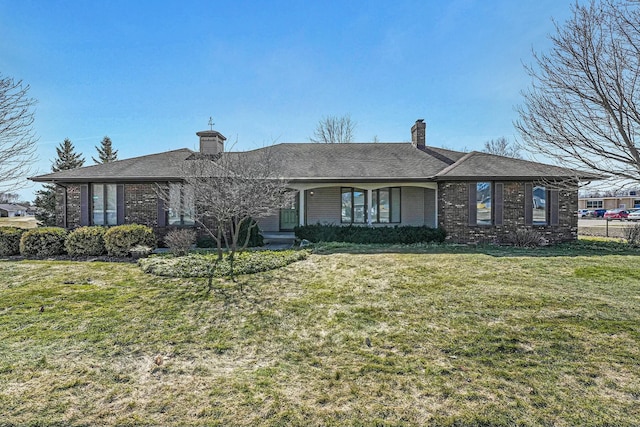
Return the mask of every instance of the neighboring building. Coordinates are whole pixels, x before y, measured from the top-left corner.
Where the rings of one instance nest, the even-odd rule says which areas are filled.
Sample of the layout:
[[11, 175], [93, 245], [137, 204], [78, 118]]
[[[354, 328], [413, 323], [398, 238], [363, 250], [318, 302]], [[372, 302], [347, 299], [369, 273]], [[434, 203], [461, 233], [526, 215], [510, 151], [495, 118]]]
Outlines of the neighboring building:
[[640, 191], [631, 190], [624, 195], [612, 196], [601, 196], [579, 197], [578, 204], [579, 209], [608, 209], [606, 210], [621, 208], [625, 209], [634, 208], [640, 208]]
[[11, 204], [0, 204], [0, 217], [13, 217], [26, 216], [28, 208], [17, 204], [9, 203]]
[[[261, 229], [267, 232], [290, 231], [297, 225], [321, 223], [370, 226], [421, 225], [444, 228], [451, 242], [503, 242], [517, 229], [528, 228], [536, 230], [552, 243], [577, 239], [578, 192], [576, 178], [596, 179], [592, 173], [577, 177], [574, 170], [478, 152], [466, 153], [426, 146], [426, 124], [419, 119], [411, 129], [412, 143], [350, 143], [346, 144], [284, 143], [268, 147], [271, 157], [277, 159], [274, 176], [287, 178], [290, 187], [298, 192], [295, 205], [281, 209], [279, 214], [258, 220]], [[194, 224], [192, 219], [170, 215], [165, 208], [168, 204], [156, 195], [156, 183], [179, 183], [181, 179], [180, 165], [193, 153], [189, 148], [172, 151], [33, 177], [33, 181], [54, 183], [57, 187], [57, 221], [60, 226], [72, 228], [84, 225], [109, 225], [136, 223], [152, 226], [161, 234], [169, 227]], [[200, 139], [200, 151], [208, 154], [223, 153], [225, 137], [216, 130], [197, 132]], [[544, 184], [560, 180], [569, 180], [576, 184], [555, 189]], [[250, 156], [262, 149], [232, 155]], [[170, 197], [181, 197], [179, 191]]]

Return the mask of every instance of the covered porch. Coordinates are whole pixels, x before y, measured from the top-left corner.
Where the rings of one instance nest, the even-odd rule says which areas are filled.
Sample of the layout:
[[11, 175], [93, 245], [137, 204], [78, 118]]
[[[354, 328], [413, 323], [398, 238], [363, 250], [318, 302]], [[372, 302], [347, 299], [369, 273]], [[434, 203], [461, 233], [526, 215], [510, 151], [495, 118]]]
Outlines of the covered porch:
[[291, 206], [282, 208], [278, 214], [258, 220], [261, 230], [269, 232], [292, 231], [295, 226], [311, 224], [334, 224], [372, 226], [387, 226], [404, 225], [437, 227], [437, 184], [432, 182], [344, 182], [339, 183], [291, 184], [290, 187], [298, 192]]

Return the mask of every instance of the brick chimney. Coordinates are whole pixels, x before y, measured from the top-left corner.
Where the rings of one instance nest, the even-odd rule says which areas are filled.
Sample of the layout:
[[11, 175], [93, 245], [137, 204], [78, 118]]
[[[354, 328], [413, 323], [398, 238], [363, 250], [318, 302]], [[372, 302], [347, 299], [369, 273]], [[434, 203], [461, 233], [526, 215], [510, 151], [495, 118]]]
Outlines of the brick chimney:
[[411, 129], [412, 141], [413, 146], [419, 149], [424, 149], [426, 144], [426, 124], [423, 119], [418, 119], [412, 127]]
[[200, 138], [199, 149], [200, 153], [207, 154], [216, 154], [224, 152], [224, 141], [227, 139], [222, 134], [214, 130], [207, 130], [195, 133]]

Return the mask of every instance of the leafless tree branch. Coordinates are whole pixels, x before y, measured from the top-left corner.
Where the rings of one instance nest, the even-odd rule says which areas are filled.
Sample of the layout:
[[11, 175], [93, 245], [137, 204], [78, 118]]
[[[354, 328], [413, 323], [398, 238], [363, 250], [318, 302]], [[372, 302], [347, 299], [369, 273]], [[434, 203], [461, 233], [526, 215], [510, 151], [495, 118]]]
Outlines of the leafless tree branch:
[[26, 183], [25, 179], [31, 172], [31, 166], [36, 158], [35, 154], [37, 139], [32, 128], [34, 120], [34, 106], [36, 101], [28, 96], [29, 85], [24, 85], [21, 80], [17, 81], [11, 78], [0, 76], [0, 190], [14, 190], [24, 187]]
[[[159, 188], [159, 194], [165, 200], [170, 201], [169, 209], [179, 210], [195, 206], [195, 212], [189, 212], [195, 220], [217, 243], [219, 258], [222, 258], [222, 248], [226, 247], [232, 259], [236, 252], [246, 249], [249, 239], [240, 242], [241, 227], [247, 222], [275, 214], [283, 207], [291, 203], [296, 194], [287, 188], [287, 181], [276, 175], [275, 159], [271, 156], [269, 147], [249, 152], [236, 152], [211, 155], [196, 153], [183, 163], [183, 199], [179, 200], [169, 194], [168, 186]], [[249, 224], [250, 229], [256, 224]]]
[[356, 123], [352, 121], [350, 115], [340, 116], [328, 116], [321, 119], [314, 132], [314, 136], [310, 140], [311, 142], [320, 143], [346, 143], [353, 142]]
[[556, 23], [556, 34], [550, 37], [554, 47], [546, 54], [534, 53], [535, 65], [526, 67], [533, 84], [524, 94], [524, 104], [518, 107], [519, 119], [515, 124], [522, 139], [521, 147], [533, 153], [551, 159], [563, 166], [612, 176], [624, 180], [640, 181], [640, 151], [637, 143], [640, 127], [640, 109], [638, 104], [640, 91], [640, 15], [637, 4], [614, 1], [597, 2], [592, 0], [589, 4], [573, 6], [574, 17], [562, 25]]

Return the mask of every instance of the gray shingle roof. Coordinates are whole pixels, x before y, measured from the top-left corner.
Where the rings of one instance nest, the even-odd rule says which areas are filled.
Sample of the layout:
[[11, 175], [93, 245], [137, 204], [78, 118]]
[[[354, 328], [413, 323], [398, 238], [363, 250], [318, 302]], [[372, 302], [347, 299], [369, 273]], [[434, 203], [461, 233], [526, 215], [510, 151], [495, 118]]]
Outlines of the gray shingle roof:
[[43, 182], [57, 181], [64, 182], [107, 181], [125, 180], [138, 181], [147, 181], [175, 179], [179, 179], [181, 175], [180, 164], [194, 152], [186, 148], [171, 151], [127, 159], [69, 170], [65, 170], [29, 178], [34, 181]]
[[[532, 162], [476, 152], [466, 153], [431, 147], [420, 150], [409, 143], [354, 143], [340, 144], [306, 143], [283, 143], [246, 152], [223, 153], [229, 156], [259, 156], [269, 149], [269, 157], [274, 161], [274, 176], [296, 181], [379, 180], [418, 180], [425, 181], [474, 178], [491, 179], [556, 177], [573, 177], [577, 174], [569, 169]], [[188, 149], [181, 149], [167, 152], [128, 159], [33, 177], [33, 181], [43, 182], [152, 181], [181, 179], [181, 163], [194, 153]], [[594, 180], [596, 175], [580, 174]]]
[[467, 154], [456, 162], [438, 173], [435, 179], [442, 180], [469, 179], [481, 177], [485, 179], [503, 179], [516, 178], [525, 179], [548, 178], [579, 177], [583, 179], [597, 179], [602, 178], [597, 175], [546, 164], [500, 156], [487, 153], [474, 151]]

